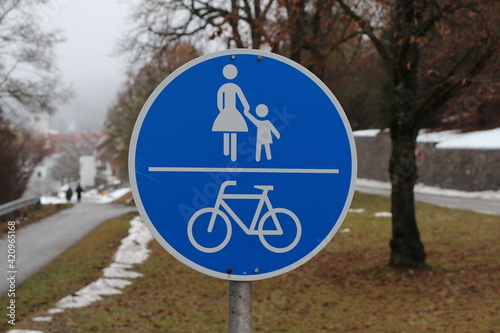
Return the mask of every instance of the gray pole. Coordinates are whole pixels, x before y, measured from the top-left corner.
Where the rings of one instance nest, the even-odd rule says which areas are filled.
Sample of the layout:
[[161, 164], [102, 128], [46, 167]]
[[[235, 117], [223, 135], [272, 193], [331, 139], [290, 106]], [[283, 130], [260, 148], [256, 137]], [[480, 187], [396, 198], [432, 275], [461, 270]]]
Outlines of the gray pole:
[[252, 281], [229, 281], [229, 333], [252, 333]]

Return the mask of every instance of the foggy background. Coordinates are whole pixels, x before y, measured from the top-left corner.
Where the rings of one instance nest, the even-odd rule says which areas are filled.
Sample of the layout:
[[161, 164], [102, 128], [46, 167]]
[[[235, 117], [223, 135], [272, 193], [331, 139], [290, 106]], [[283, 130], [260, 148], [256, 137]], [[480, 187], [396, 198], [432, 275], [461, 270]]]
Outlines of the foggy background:
[[63, 84], [71, 86], [74, 92], [74, 97], [67, 103], [59, 107], [57, 112], [52, 116], [49, 125], [52, 132], [66, 133], [78, 131], [100, 130], [108, 108], [112, 102], [125, 79], [126, 65], [125, 57], [116, 55], [119, 40], [127, 30], [127, 21], [129, 10], [134, 3], [130, 0], [52, 0], [40, 8], [40, 13], [44, 21], [43, 27], [48, 31], [56, 29], [60, 30], [66, 41], [58, 44], [55, 48], [57, 58], [55, 62], [60, 71]]

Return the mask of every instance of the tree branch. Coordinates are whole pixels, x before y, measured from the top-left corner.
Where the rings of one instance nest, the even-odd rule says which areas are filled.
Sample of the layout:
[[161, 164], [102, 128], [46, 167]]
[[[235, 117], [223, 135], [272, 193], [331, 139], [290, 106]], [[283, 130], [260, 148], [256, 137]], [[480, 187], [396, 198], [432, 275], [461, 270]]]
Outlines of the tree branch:
[[[484, 40], [471, 47], [455, 64], [437, 86], [419, 107], [416, 112], [416, 117], [419, 121], [421, 126], [428, 119], [432, 112], [444, 105], [449, 99], [449, 97], [456, 93], [465, 86], [463, 80], [457, 80], [451, 84], [450, 80], [467, 61], [478, 52], [485, 41]], [[499, 48], [500, 41], [495, 40], [477, 59], [471, 66], [464, 76], [466, 78], [472, 77], [476, 75], [483, 69]], [[466, 84], [471, 83], [467, 79]]]
[[373, 28], [367, 21], [360, 16], [355, 13], [343, 0], [334, 0], [339, 4], [346, 14], [350, 17], [360, 26], [361, 32], [369, 37], [382, 59], [387, 66], [391, 66], [393, 62], [393, 58], [390, 53], [388, 49], [381, 40], [377, 37]]

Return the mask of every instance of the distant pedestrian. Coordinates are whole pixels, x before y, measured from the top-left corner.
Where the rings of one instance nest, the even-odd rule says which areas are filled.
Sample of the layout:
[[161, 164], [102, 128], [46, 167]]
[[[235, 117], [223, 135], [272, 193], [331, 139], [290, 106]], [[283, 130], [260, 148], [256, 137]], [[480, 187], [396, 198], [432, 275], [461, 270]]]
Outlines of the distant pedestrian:
[[79, 185], [81, 184], [78, 184], [76, 190], [78, 202], [82, 201], [81, 200], [82, 192], [84, 192], [83, 188]]
[[71, 200], [73, 193], [71, 187], [69, 186], [67, 191], [66, 192], [66, 198], [68, 202], [68, 204]]

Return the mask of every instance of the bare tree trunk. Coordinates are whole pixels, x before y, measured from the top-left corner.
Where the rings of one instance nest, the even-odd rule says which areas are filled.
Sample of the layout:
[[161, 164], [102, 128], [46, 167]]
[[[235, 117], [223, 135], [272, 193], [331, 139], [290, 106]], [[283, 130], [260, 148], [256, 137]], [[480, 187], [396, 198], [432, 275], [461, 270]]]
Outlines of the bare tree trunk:
[[402, 135], [392, 134], [393, 138], [393, 146], [389, 169], [391, 178], [392, 235], [390, 242], [390, 246], [391, 252], [389, 264], [394, 267], [419, 267], [425, 264], [426, 255], [423, 243], [421, 241], [416, 219], [414, 199], [414, 185], [418, 176], [415, 155], [415, 139], [411, 135]]
[[412, 1], [406, 1], [398, 0], [396, 4], [394, 15], [394, 34], [400, 37], [392, 40], [392, 50], [397, 56], [391, 66], [394, 98], [391, 113], [391, 121], [390, 125], [392, 145], [392, 153], [389, 168], [391, 180], [392, 222], [392, 237], [390, 241], [391, 254], [389, 264], [394, 267], [417, 267], [425, 265], [426, 256], [424, 247], [421, 241], [416, 219], [414, 197], [414, 186], [418, 178], [418, 169], [415, 156], [416, 140], [419, 131], [417, 117], [418, 66], [420, 61], [420, 50], [418, 44], [411, 41], [418, 30], [417, 21], [418, 16], [415, 5]]

